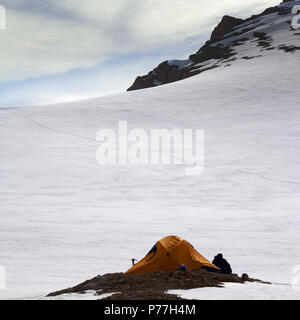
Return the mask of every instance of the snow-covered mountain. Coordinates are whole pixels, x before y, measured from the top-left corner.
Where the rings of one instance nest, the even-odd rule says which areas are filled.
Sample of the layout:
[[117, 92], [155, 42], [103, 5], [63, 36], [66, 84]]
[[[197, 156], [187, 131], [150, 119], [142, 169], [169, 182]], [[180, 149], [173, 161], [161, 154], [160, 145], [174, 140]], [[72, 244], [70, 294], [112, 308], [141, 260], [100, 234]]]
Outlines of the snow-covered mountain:
[[[299, 299], [300, 231], [300, 145], [299, 50], [278, 50], [278, 46], [299, 47], [299, 31], [290, 30], [291, 14], [278, 15], [275, 11], [258, 18], [257, 23], [245, 24], [243, 28], [256, 28], [237, 37], [249, 38], [234, 48], [236, 54], [225, 61], [205, 61], [205, 67], [213, 66], [216, 62], [219, 67], [190, 78], [162, 86], [71, 103], [37, 107], [12, 108], [0, 109], [0, 264], [6, 269], [6, 290], [0, 290], [0, 298], [40, 298], [52, 291], [71, 286], [96, 275], [111, 272], [126, 271], [130, 266], [132, 258], [141, 259], [159, 238], [173, 234], [184, 237], [210, 261], [216, 253], [222, 252], [236, 273], [246, 272], [253, 277], [278, 283], [273, 285], [251, 284], [224, 288], [209, 288], [185, 294], [202, 299], [254, 298], [258, 299], [285, 298]], [[200, 128], [205, 130], [205, 170], [201, 176], [185, 176], [183, 165], [99, 165], [96, 160], [96, 152], [100, 145], [96, 140], [97, 130], [105, 128], [117, 129], [120, 120], [127, 120], [129, 128], [141, 128], [147, 131], [154, 128]], [[254, 60], [241, 58], [257, 56]], [[260, 32], [260, 38], [253, 32]]]
[[256, 59], [265, 56], [269, 56], [278, 51], [289, 53], [294, 53], [300, 50], [300, 32], [291, 28], [292, 22], [292, 17], [291, 12], [293, 7], [297, 5], [297, 1], [285, 1], [281, 4], [267, 9], [259, 15], [255, 15], [249, 18], [244, 20], [225, 15], [218, 26], [213, 30], [210, 40], [195, 53], [185, 60], [171, 60], [165, 61], [160, 64], [153, 70], [146, 75], [137, 78], [133, 84], [128, 90], [129, 91], [158, 86], [187, 78], [218, 67], [226, 67], [238, 60]]

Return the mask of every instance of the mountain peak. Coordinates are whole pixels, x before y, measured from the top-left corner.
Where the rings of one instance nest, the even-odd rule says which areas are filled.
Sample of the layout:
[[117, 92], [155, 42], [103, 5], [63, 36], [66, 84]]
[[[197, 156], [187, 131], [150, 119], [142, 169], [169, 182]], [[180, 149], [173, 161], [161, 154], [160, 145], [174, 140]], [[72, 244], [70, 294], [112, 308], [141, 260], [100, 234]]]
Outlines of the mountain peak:
[[211, 35], [211, 41], [215, 41], [219, 39], [225, 34], [231, 31], [232, 29], [233, 28], [243, 23], [245, 21], [242, 19], [237, 18], [230, 16], [226, 15], [224, 15], [221, 21], [218, 25], [214, 30]]
[[183, 60], [171, 60], [163, 62], [157, 67], [146, 75], [137, 77], [132, 86], [126, 90], [130, 91], [153, 87], [173, 82], [187, 78], [215, 68], [228, 67], [237, 60], [241, 61], [245, 60], [254, 59], [277, 52], [286, 53], [295, 53], [300, 50], [299, 43], [299, 32], [293, 30], [291, 25], [292, 17], [292, 7], [297, 4], [300, 4], [300, 1], [284, 1], [278, 6], [268, 8], [261, 13], [244, 20], [227, 15], [223, 16], [220, 22], [213, 31], [209, 40], [195, 53], [189, 56], [189, 59]]

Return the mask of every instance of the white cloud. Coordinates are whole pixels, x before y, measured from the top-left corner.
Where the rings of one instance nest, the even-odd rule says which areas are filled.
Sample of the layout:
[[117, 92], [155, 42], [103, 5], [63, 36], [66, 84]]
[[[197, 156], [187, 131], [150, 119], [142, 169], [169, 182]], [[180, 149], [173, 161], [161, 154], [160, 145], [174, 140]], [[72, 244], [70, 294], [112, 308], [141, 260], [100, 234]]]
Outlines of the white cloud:
[[34, 77], [67, 71], [79, 67], [91, 67], [107, 57], [113, 49], [110, 39], [107, 35], [100, 30], [95, 30], [87, 24], [78, 24], [73, 22], [50, 18], [26, 12], [8, 11], [8, 15], [7, 30], [1, 34], [0, 71], [0, 80], [4, 81], [15, 80], [20, 80], [29, 77]]
[[136, 35], [140, 38], [143, 36], [155, 43], [161, 37], [175, 40], [179, 38], [190, 36], [194, 36], [202, 32], [212, 31], [212, 27], [214, 27], [216, 17], [220, 18], [225, 14], [234, 15], [241, 12], [245, 12], [245, 16], [249, 16], [253, 13], [253, 9], [257, 9], [261, 7], [265, 8], [269, 5], [274, 5], [274, 1], [259, 1], [255, 0], [239, 1], [234, 0], [220, 1], [203, 0], [199, 1], [173, 0], [171, 1], [151, 0], [145, 0], [143, 14], [137, 15], [137, 19], [133, 21], [134, 27], [133, 29], [136, 30]]
[[233, 14], [241, 13], [245, 16], [250, 16], [254, 10], [259, 11], [269, 6], [276, 5], [278, 1], [270, 0], [249, 0], [245, 2], [234, 0], [221, 0], [217, 2], [206, 0], [112, 0], [108, 1], [90, 0], [45, 0], [39, 3], [33, 0], [25, 0], [22, 7], [18, 0], [11, 0], [3, 3], [7, 10], [7, 31], [0, 31], [0, 78], [1, 82], [44, 76], [52, 74], [61, 73], [78, 68], [87, 68], [92, 67], [112, 57], [135, 52], [147, 52], [169, 47], [181, 42], [186, 38], [202, 34], [211, 30], [215, 20], [225, 14]]

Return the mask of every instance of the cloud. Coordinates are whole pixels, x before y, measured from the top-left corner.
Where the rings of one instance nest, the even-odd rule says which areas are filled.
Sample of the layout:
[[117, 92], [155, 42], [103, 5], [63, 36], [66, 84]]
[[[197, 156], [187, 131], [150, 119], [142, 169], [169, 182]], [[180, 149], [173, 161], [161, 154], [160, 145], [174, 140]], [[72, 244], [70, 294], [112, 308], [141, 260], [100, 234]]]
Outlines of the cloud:
[[225, 13], [249, 15], [254, 11], [276, 4], [277, 1], [265, 0], [249, 0], [245, 2], [234, 0], [220, 0], [218, 3], [206, 0], [142, 0], [112, 0], [108, 1], [90, 0], [45, 0], [41, 1], [33, 0], [7, 0], [1, 2], [7, 8], [7, 30], [0, 33], [1, 50], [0, 55], [0, 82], [21, 80], [29, 78], [67, 72], [77, 68], [90, 68], [102, 63], [108, 59], [135, 52], [144, 53], [170, 47], [183, 42], [185, 39], [209, 32], [218, 19]]
[[91, 67], [107, 57], [113, 50], [110, 38], [100, 29], [96, 30], [88, 24], [82, 23], [76, 19], [66, 20], [61, 17], [55, 17], [34, 12], [16, 10], [7, 8], [7, 28], [5, 32], [1, 32], [0, 72], [0, 81], [21, 80], [30, 77], [37, 77], [57, 73], [65, 72], [78, 67]]

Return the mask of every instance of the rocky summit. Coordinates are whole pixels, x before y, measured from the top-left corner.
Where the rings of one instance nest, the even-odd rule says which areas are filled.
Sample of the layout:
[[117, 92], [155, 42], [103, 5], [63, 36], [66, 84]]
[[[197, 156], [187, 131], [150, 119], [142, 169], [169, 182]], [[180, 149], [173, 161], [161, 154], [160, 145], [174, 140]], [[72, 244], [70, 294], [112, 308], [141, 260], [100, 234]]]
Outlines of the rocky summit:
[[185, 60], [168, 60], [161, 63], [146, 75], [138, 76], [127, 91], [131, 91], [136, 90], [159, 86], [187, 78], [215, 68], [228, 66], [237, 60], [256, 59], [264, 55], [279, 51], [283, 53], [295, 53], [299, 48], [299, 31], [292, 29], [291, 25], [292, 17], [292, 10], [295, 1], [284, 1], [280, 5], [268, 8], [258, 15], [254, 15], [245, 20], [226, 15], [221, 20], [217, 26], [213, 31], [209, 40], [195, 53], [191, 55]]

